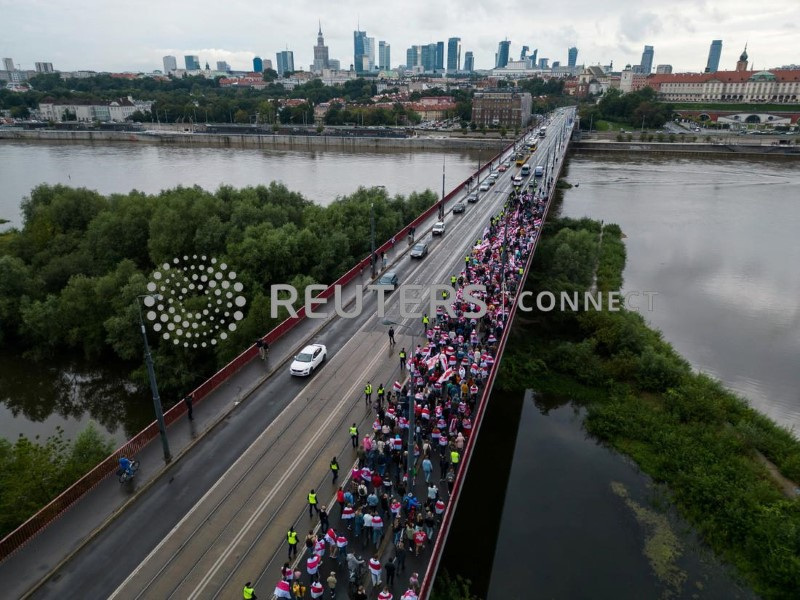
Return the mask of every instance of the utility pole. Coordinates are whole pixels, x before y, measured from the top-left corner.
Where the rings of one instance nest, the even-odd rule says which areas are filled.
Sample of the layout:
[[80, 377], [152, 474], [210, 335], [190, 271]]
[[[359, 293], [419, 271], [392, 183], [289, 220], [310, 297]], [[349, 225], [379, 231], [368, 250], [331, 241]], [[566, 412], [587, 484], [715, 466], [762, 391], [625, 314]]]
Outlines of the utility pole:
[[172, 458], [168, 442], [165, 422], [164, 420], [163, 411], [157, 386], [154, 370], [153, 360], [151, 355], [147, 338], [146, 329], [142, 317], [141, 307], [139, 300], [147, 295], [137, 297], [137, 306], [139, 313], [140, 327], [143, 337], [146, 363], [153, 399], [154, 409], [155, 411], [163, 449], [164, 459], [166, 463], [171, 462]]
[[375, 254], [375, 232], [374, 209], [374, 203], [371, 203], [370, 208], [370, 218], [371, 240], [371, 254], [370, 259], [372, 267], [372, 278], [374, 279], [376, 275], [376, 270], [377, 262]]
[[439, 220], [442, 221], [444, 220], [444, 209], [445, 187], [445, 160], [443, 157], [443, 164], [442, 187], [442, 194], [439, 209]]

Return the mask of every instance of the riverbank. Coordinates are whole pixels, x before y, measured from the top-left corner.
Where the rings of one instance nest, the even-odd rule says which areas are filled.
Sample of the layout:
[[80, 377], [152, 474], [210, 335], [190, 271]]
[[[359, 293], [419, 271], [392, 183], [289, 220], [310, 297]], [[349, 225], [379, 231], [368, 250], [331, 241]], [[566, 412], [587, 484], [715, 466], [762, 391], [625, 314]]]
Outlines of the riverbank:
[[28, 130], [8, 128], [0, 130], [0, 140], [11, 140], [36, 142], [87, 143], [134, 143], [163, 145], [200, 146], [232, 148], [252, 148], [306, 150], [355, 150], [360, 151], [385, 149], [424, 150], [499, 149], [508, 144], [510, 139], [489, 136], [473, 137], [419, 136], [406, 138], [328, 135], [264, 135], [167, 131], [140, 132], [120, 131], [72, 131], [37, 129]]
[[[667, 484], [672, 501], [717, 555], [731, 563], [754, 590], [765, 598], [790, 598], [800, 587], [800, 499], [785, 497], [786, 481], [800, 482], [800, 442], [787, 430], [780, 427], [709, 377], [696, 373], [635, 311], [533, 312], [516, 326], [501, 364], [499, 383], [505, 391], [533, 388], [548, 395], [569, 398], [587, 408], [585, 427], [591, 434], [631, 458], [657, 482]], [[536, 295], [541, 291], [584, 293], [596, 278], [598, 290], [618, 290], [625, 259], [621, 232], [614, 226], [605, 226], [600, 244], [600, 222], [562, 219], [548, 223], [527, 288]], [[758, 454], [764, 455], [781, 475], [778, 482]]]
[[692, 156], [732, 158], [750, 158], [767, 156], [771, 158], [794, 160], [800, 159], [800, 145], [778, 144], [728, 143], [724, 142], [708, 143], [650, 142], [604, 140], [583, 140], [570, 142], [571, 153], [580, 154], [613, 153], [623, 154], [628, 153], [641, 153], [653, 155]]

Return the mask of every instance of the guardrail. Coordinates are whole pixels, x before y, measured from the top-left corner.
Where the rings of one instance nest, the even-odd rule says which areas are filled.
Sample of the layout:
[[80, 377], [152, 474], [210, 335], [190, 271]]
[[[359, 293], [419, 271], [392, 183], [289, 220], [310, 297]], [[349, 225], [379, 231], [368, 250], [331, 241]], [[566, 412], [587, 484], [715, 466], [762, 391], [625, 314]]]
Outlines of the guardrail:
[[[153, 421], [141, 431], [12, 532], [0, 541], [0, 562], [23, 546], [56, 519], [63, 515], [70, 507], [118, 468], [118, 461], [121, 456], [134, 456], [159, 435], [157, 422]], [[237, 356], [193, 391], [193, 402], [198, 403], [258, 355], [255, 343]], [[461, 192], [469, 180], [465, 180], [439, 201], [431, 206], [389, 240], [376, 249], [376, 253], [385, 252], [393, 246], [393, 240], [404, 240], [411, 228], [421, 224], [439, 209], [440, 204], [445, 204]], [[337, 288], [348, 284], [366, 268], [371, 268], [371, 256], [367, 256], [319, 294], [317, 298], [330, 298]], [[263, 336], [270, 345], [290, 331], [305, 319], [305, 308], [300, 308], [295, 317], [289, 317]], [[182, 401], [164, 412], [165, 425], [169, 426], [183, 416], [188, 410]], [[513, 146], [512, 142], [489, 160], [477, 172], [478, 176]]]
[[[498, 343], [496, 357], [494, 365], [490, 372], [473, 419], [473, 428], [465, 446], [460, 466], [453, 485], [453, 490], [442, 519], [442, 523], [432, 549], [431, 558], [423, 578], [419, 596], [420, 600], [427, 600], [433, 590], [434, 579], [439, 567], [444, 546], [450, 530], [460, 494], [472, 456], [472, 452], [477, 440], [496, 376], [499, 371], [500, 364], [518, 305], [517, 299], [524, 289], [524, 285], [520, 285], [517, 289], [510, 308], [509, 316]], [[548, 198], [542, 220], [542, 226], [534, 240], [534, 244], [525, 266], [523, 282], [527, 278], [549, 211], [558, 175], [553, 178], [553, 187]], [[559, 174], [563, 163], [563, 156], [559, 166]], [[569, 144], [570, 139], [567, 135], [565, 145]]]

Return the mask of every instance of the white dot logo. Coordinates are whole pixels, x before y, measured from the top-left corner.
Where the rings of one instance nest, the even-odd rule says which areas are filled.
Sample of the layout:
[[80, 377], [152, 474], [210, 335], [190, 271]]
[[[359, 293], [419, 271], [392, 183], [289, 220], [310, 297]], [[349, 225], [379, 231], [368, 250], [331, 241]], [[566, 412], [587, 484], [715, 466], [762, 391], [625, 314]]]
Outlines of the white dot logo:
[[[218, 263], [217, 259], [194, 255], [173, 259], [171, 264], [166, 262], [154, 273], [146, 286], [150, 294], [143, 299], [147, 309], [146, 318], [153, 323], [152, 327], [162, 338], [187, 348], [203, 348], [216, 345], [218, 341], [228, 338], [228, 333], [237, 330], [236, 322], [245, 318], [241, 308], [245, 306], [246, 300], [242, 293], [245, 286], [236, 280], [236, 274], [224, 263]], [[197, 272], [205, 274], [198, 277]]]

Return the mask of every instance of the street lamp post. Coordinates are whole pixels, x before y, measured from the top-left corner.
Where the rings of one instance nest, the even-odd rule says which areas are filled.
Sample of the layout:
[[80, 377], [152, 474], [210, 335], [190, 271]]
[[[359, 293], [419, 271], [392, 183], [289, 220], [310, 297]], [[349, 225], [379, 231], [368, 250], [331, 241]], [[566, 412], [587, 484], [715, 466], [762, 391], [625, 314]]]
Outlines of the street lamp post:
[[442, 186], [442, 194], [438, 213], [440, 222], [444, 220], [444, 209], [445, 187], [445, 161], [443, 157], [443, 163]]
[[374, 203], [371, 203], [370, 208], [370, 219], [371, 241], [371, 257], [370, 257], [372, 268], [372, 278], [374, 279], [376, 275], [376, 264], [377, 262], [375, 254], [375, 232], [374, 209]]
[[163, 412], [156, 381], [153, 362], [147, 338], [146, 329], [143, 321], [140, 300], [139, 299], [149, 297], [159, 299], [150, 295], [139, 295], [136, 302], [139, 316], [140, 327], [143, 337], [146, 364], [153, 398], [153, 402], [161, 438], [165, 463], [171, 462], [172, 458], [169, 446]]
[[[409, 406], [408, 416], [409, 426], [408, 448], [407, 459], [407, 472], [410, 477], [413, 458], [413, 452], [415, 440], [415, 425], [414, 421], [415, 411], [415, 397], [413, 393], [410, 393], [408, 406]], [[413, 328], [407, 325], [393, 321], [385, 318], [382, 322], [383, 325], [402, 327], [411, 331], [411, 345], [410, 352], [415, 352], [415, 348], [414, 344], [415, 338]], [[409, 390], [413, 392], [413, 389]]]

